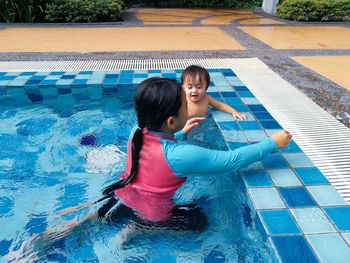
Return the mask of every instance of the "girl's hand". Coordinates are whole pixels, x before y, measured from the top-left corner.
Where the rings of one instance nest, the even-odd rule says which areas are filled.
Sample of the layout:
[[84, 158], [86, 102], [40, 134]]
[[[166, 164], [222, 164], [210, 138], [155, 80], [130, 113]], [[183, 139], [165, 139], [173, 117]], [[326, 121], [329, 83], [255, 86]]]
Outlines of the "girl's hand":
[[186, 123], [183, 129], [181, 130], [187, 134], [188, 133], [194, 128], [200, 124], [198, 123], [206, 119], [205, 117], [196, 117], [189, 119]]
[[242, 120], [247, 120], [247, 118], [245, 114], [238, 112], [233, 112], [232, 115], [235, 121], [237, 118], [238, 118]]
[[278, 147], [278, 148], [282, 148], [288, 146], [289, 141], [291, 140], [292, 136], [288, 131], [283, 130], [283, 131], [276, 132], [271, 135], [270, 137], [274, 140]]

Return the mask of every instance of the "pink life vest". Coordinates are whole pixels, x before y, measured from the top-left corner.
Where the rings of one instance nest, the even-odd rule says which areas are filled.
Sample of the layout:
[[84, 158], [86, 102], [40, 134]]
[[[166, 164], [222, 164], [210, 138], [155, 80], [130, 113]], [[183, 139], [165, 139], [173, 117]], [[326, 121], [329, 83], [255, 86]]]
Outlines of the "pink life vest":
[[[135, 179], [129, 184], [122, 188], [115, 191], [115, 195], [126, 205], [134, 210], [144, 219], [154, 221], [162, 221], [167, 219], [171, 216], [171, 212], [174, 204], [172, 198], [176, 191], [185, 182], [186, 178], [181, 178], [177, 177], [167, 163], [163, 151], [161, 138], [174, 141], [177, 141], [172, 138], [157, 134], [152, 134], [147, 131], [147, 129], [143, 129], [143, 142], [139, 157], [138, 171]], [[132, 155], [131, 148], [132, 137], [128, 143], [127, 154], [126, 169], [122, 178], [126, 178], [130, 173], [132, 161], [131, 158]]]

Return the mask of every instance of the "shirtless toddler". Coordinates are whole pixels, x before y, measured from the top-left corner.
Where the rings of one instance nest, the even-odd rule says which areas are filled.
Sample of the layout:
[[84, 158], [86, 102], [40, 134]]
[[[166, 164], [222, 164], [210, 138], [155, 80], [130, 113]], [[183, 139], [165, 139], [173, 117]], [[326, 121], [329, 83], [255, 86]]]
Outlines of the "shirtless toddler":
[[191, 117], [206, 117], [208, 113], [208, 107], [211, 106], [217, 109], [231, 114], [235, 120], [238, 118], [242, 120], [246, 120], [246, 116], [228, 105], [217, 100], [206, 94], [206, 91], [210, 82], [210, 77], [208, 72], [205, 68], [195, 65], [191, 65], [184, 70], [182, 76], [182, 86], [186, 94], [188, 114]]

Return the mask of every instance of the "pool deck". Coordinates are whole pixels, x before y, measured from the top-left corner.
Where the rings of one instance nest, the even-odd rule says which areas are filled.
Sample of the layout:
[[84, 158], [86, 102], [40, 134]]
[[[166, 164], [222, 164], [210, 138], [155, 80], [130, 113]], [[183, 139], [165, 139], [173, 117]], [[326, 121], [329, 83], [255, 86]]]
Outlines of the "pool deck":
[[[346, 76], [349, 67], [350, 45], [350, 23], [300, 23], [282, 20], [268, 15], [258, 10], [216, 9], [164, 9], [140, 8], [127, 10], [124, 14], [124, 22], [90, 24], [33, 24], [29, 25], [17, 24], [0, 24], [0, 61], [29, 60], [102, 60], [180, 58], [230, 58], [257, 57], [277, 73], [348, 127], [350, 127], [350, 103], [349, 80]], [[325, 69], [332, 62], [332, 70]], [[310, 57], [307, 61], [297, 57]], [[322, 59], [323, 66], [315, 67], [315, 63], [320, 65]], [[331, 56], [339, 56], [335, 61]], [[316, 61], [312, 65], [311, 60]]]

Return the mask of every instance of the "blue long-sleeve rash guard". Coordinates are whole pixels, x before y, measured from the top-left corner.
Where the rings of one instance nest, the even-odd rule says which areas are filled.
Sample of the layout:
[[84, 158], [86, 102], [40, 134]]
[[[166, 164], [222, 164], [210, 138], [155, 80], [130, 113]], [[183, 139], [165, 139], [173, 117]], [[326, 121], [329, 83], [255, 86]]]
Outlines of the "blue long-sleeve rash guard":
[[[176, 176], [181, 177], [187, 177], [193, 175], [200, 175], [217, 173], [221, 173], [238, 170], [264, 158], [266, 155], [277, 152], [278, 148], [275, 142], [270, 137], [258, 143], [242, 147], [232, 151], [227, 151], [213, 150], [189, 144], [180, 144], [174, 141], [163, 138], [160, 138], [165, 159]], [[183, 131], [178, 132], [173, 135], [157, 132], [149, 132], [152, 133], [161, 134], [168, 137], [173, 137], [178, 140], [185, 140], [187, 136]]]

